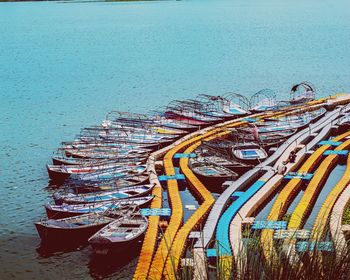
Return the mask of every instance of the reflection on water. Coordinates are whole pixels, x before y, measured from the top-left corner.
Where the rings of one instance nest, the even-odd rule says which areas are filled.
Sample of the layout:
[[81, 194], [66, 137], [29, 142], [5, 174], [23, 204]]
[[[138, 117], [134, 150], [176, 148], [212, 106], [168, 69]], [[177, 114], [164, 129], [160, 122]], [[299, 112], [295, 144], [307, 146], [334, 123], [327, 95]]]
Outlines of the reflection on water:
[[40, 257], [44, 258], [48, 258], [53, 256], [57, 256], [62, 254], [71, 252], [75, 251], [79, 251], [83, 250], [89, 245], [87, 241], [83, 242], [76, 242], [72, 240], [71, 242], [67, 243], [60, 243], [56, 242], [56, 243], [52, 242], [48, 243], [48, 242], [43, 243], [41, 242], [39, 247], [36, 250]]
[[[96, 255], [86, 241], [84, 244], [56, 244], [52, 243], [40, 244], [36, 251], [41, 262], [53, 263], [58, 262], [62, 259], [66, 258], [71, 254], [83, 260], [87, 261], [87, 267], [92, 278], [97, 279], [103, 279], [109, 277], [120, 279], [124, 277], [130, 278], [130, 270], [137, 264], [137, 258], [141, 248], [141, 242], [132, 247], [128, 250], [122, 253], [114, 253], [112, 252], [106, 255]], [[80, 258], [85, 255], [89, 258]]]
[[107, 255], [98, 255], [93, 253], [88, 264], [89, 268], [90, 275], [94, 278], [104, 278], [111, 275], [115, 275], [116, 272], [118, 272], [117, 279], [123, 279], [123, 277], [131, 278], [130, 272], [130, 268], [132, 268], [136, 265], [138, 257], [141, 247], [141, 243], [138, 243], [137, 246], [133, 247], [126, 251], [122, 253], [115, 254], [111, 253]]

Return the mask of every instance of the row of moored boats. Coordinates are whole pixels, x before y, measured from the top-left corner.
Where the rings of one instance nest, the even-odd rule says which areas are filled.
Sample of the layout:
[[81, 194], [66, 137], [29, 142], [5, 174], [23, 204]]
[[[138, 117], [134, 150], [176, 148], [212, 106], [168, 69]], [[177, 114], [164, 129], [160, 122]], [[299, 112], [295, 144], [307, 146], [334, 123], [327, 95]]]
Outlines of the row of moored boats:
[[[162, 112], [151, 115], [134, 114], [119, 112], [110, 112], [101, 124], [82, 129], [74, 141], [64, 142], [53, 157], [52, 164], [46, 166], [51, 180], [50, 185], [54, 189], [53, 200], [45, 205], [47, 217], [35, 224], [43, 243], [89, 242], [98, 253], [106, 253], [110, 251], [116, 251], [129, 246], [140, 239], [148, 226], [148, 219], [140, 214], [140, 208], [148, 206], [153, 198], [151, 194], [154, 185], [149, 183], [146, 162], [152, 152], [173, 142], [185, 135], [201, 128], [232, 119], [255, 113], [277, 109], [283, 106], [308, 101], [314, 99], [314, 93], [306, 82], [292, 88], [293, 98], [284, 104], [275, 101], [275, 96], [265, 90], [254, 96], [255, 104], [251, 105], [239, 94], [229, 94], [223, 97], [200, 94], [196, 99], [171, 102]], [[223, 181], [236, 178], [248, 169], [268, 157], [270, 148], [280, 145], [293, 134], [326, 113], [323, 108], [316, 111], [303, 113], [276, 119], [272, 118], [258, 123], [251, 122], [248, 126], [233, 129], [225, 139], [217, 139], [203, 142], [190, 159], [189, 166], [201, 180], [213, 182], [212, 186], [220, 186]], [[302, 89], [302, 94], [296, 95]]]

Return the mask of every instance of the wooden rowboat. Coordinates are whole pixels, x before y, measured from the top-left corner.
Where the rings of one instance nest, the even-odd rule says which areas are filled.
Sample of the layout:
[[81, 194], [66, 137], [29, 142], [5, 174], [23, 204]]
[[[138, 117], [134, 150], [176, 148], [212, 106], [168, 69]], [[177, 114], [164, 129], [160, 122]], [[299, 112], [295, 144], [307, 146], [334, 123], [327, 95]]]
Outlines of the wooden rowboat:
[[107, 201], [137, 197], [147, 195], [153, 188], [155, 184], [146, 184], [144, 185], [139, 185], [121, 188], [110, 191], [106, 191], [91, 193], [83, 194], [67, 193], [57, 192], [53, 194], [53, 198], [57, 206], [63, 203], [72, 204], [78, 204], [103, 202]]
[[110, 223], [127, 215], [129, 215], [133, 208], [127, 207], [125, 208], [110, 210], [103, 213], [90, 213], [78, 216], [70, 217], [56, 220], [52, 219], [47, 219], [34, 223], [42, 242], [56, 244], [61, 243], [78, 243], [87, 242], [88, 238], [101, 229]]
[[53, 219], [58, 219], [75, 216], [81, 215], [94, 212], [95, 213], [101, 213], [109, 209], [117, 209], [121, 207], [135, 205], [141, 207], [148, 204], [153, 198], [153, 196], [147, 196], [145, 197], [139, 197], [135, 198], [125, 199], [114, 201], [109, 201], [96, 203], [80, 204], [67, 204], [57, 205], [50, 203], [46, 203], [45, 207], [48, 218]]
[[88, 240], [90, 244], [94, 249], [95, 253], [99, 254], [103, 254], [121, 252], [125, 250], [131, 250], [143, 237], [146, 230], [148, 226], [148, 219], [140, 214], [141, 213], [137, 212], [130, 215], [126, 215], [122, 218], [114, 221], [103, 228], [96, 233]]

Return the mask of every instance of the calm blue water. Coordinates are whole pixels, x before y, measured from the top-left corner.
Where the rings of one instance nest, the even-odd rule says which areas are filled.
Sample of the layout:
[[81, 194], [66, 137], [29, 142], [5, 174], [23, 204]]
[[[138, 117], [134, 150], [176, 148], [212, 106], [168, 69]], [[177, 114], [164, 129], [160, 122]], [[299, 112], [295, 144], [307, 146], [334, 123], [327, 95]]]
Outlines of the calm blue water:
[[88, 247], [76, 252], [55, 253], [51, 256], [44, 256], [36, 251], [39, 241], [32, 223], [44, 214], [43, 204], [48, 200], [49, 193], [43, 189], [48, 179], [44, 166], [61, 140], [71, 140], [81, 127], [99, 122], [112, 109], [143, 112], [163, 106], [173, 99], [193, 98], [197, 93], [221, 94], [232, 90], [249, 95], [263, 88], [269, 87], [279, 93], [280, 98], [286, 98], [291, 84], [304, 80], [310, 81], [316, 85], [321, 97], [341, 91], [350, 91], [349, 79], [350, 59], [348, 52], [350, 37], [349, 1], [259, 0], [216, 1], [212, 0], [179, 1], [120, 3], [58, 3], [52, 2], [0, 3], [0, 208], [0, 279], [32, 279], [93, 278], [110, 277], [124, 279], [131, 277], [136, 260], [132, 260], [130, 264], [111, 262], [102, 263], [90, 257], [91, 252]]

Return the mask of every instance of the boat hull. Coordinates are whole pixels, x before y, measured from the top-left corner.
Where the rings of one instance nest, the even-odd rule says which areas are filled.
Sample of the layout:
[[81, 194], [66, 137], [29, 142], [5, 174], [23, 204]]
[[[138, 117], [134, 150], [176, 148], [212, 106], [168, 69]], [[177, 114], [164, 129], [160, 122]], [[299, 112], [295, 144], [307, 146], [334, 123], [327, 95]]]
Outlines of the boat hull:
[[46, 168], [47, 167], [48, 174], [50, 179], [54, 181], [63, 181], [69, 178], [71, 174], [67, 172], [68, 173], [61, 172], [63, 171], [58, 171], [51, 169], [47, 164]]
[[48, 227], [40, 223], [35, 223], [36, 228], [41, 239], [45, 243], [55, 243], [59, 242], [70, 243], [79, 243], [86, 242], [91, 236], [104, 227], [109, 223], [94, 225], [82, 228], [74, 228], [70, 229], [64, 228]]
[[121, 253], [132, 250], [141, 246], [139, 246], [144, 237], [144, 233], [141, 234], [134, 239], [122, 242], [113, 242], [107, 239], [96, 239], [93, 241], [89, 241], [89, 242], [93, 249], [95, 254], [101, 255], [114, 254]]
[[149, 180], [148, 175], [144, 174], [139, 175], [131, 176], [130, 176], [116, 180], [103, 183], [93, 182], [85, 182], [78, 184], [74, 185], [71, 187], [74, 191], [76, 193], [86, 193], [104, 191], [113, 190], [124, 187], [129, 187], [133, 185], [135, 185], [146, 184]]
[[[97, 209], [92, 206], [83, 210], [71, 209], [68, 210], [64, 209], [64, 210], [48, 204], [45, 205], [46, 214], [49, 219], [60, 219], [77, 216], [94, 212], [100, 213], [104, 211], [104, 209], [100, 209], [103, 207], [103, 203], [99, 203], [102, 204]], [[141, 202], [137, 203], [137, 206], [141, 208], [141, 207], [145, 207], [151, 203], [153, 197], [151, 197], [146, 199]], [[136, 203], [135, 198], [133, 199], [125, 199], [120, 201], [120, 203], [126, 205]], [[81, 205], [85, 205], [83, 204], [79, 204], [76, 206]], [[105, 203], [108, 204], [109, 202]], [[134, 201], [129, 201], [132, 200]], [[72, 205], [71, 203], [70, 206]]]
[[204, 121], [199, 120], [185, 116], [180, 115], [173, 112], [167, 112], [165, 113], [167, 117], [167, 118], [177, 120], [175, 121], [183, 122], [190, 125], [200, 127], [204, 126], [209, 125], [209, 123]]
[[84, 214], [87, 214], [85, 213], [70, 212], [58, 211], [54, 210], [49, 207], [45, 206], [45, 210], [48, 218], [51, 219], [60, 219], [77, 216]]
[[127, 199], [139, 197], [148, 195], [152, 191], [153, 187], [150, 185], [143, 185], [137, 186], [138, 185], [130, 187], [121, 188], [114, 193], [111, 191], [102, 192], [88, 195], [75, 195], [69, 196], [61, 195], [58, 191], [52, 195], [56, 205], [60, 205], [64, 203], [69, 204], [80, 204], [95, 203], [111, 201], [117, 199]]

